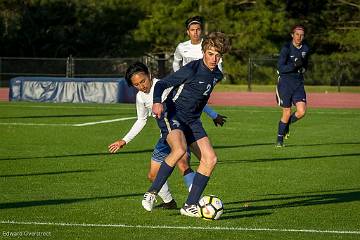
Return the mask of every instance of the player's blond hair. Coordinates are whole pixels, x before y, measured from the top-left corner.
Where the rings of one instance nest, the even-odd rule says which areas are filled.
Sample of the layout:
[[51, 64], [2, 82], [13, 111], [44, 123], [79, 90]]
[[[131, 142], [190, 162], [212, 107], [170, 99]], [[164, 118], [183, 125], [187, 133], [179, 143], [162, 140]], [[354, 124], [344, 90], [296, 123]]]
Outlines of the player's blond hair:
[[202, 48], [203, 52], [211, 48], [215, 48], [220, 54], [224, 54], [227, 53], [230, 49], [230, 42], [229, 40], [224, 33], [220, 32], [212, 32], [205, 36], [205, 37], [202, 43]]

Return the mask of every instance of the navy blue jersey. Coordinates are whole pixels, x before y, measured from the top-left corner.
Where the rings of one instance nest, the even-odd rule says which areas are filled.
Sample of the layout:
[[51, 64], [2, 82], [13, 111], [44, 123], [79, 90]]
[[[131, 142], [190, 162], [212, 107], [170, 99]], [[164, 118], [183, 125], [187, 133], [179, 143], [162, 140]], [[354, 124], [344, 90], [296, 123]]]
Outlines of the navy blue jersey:
[[[295, 88], [300, 85], [303, 84], [304, 80], [303, 73], [306, 71], [308, 64], [309, 47], [304, 42], [300, 48], [296, 48], [292, 43], [293, 42], [288, 42], [282, 47], [278, 61], [278, 69], [280, 76], [280, 80], [289, 85]], [[296, 58], [301, 58], [303, 63], [301, 67], [296, 67], [294, 63]]]
[[172, 94], [169, 94], [166, 102], [166, 106], [171, 106], [168, 111], [175, 111], [178, 118], [185, 123], [190, 123], [199, 118], [205, 106], [216, 83], [222, 79], [223, 75], [217, 66], [212, 72], [204, 63], [202, 58], [189, 63], [175, 72], [169, 75], [156, 83], [153, 96], [153, 103], [160, 103], [162, 94], [165, 89], [170, 87], [174, 87]]

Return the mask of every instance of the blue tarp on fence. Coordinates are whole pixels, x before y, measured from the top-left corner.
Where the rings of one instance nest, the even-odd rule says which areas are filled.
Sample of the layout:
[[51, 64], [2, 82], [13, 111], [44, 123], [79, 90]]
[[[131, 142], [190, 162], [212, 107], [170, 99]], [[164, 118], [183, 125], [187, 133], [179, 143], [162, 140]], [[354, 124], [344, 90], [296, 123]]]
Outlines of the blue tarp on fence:
[[51, 102], [61, 102], [84, 103], [135, 103], [136, 93], [135, 88], [128, 86], [124, 78], [75, 78], [53, 77], [17, 77], [10, 80], [9, 101], [28, 101]]

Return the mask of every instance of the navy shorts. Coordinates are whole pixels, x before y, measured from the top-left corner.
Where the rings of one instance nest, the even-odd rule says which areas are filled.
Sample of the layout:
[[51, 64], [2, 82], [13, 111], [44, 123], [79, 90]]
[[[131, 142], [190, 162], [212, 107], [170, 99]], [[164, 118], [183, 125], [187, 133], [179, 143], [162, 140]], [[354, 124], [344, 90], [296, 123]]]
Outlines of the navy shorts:
[[295, 88], [294, 89], [289, 86], [283, 82], [279, 81], [277, 85], [276, 92], [276, 98], [278, 105], [285, 108], [289, 108], [293, 105], [294, 105], [298, 102], [305, 102], [306, 104], [306, 94], [305, 89], [303, 84], [300, 85]]
[[[169, 154], [171, 151], [171, 149], [167, 142], [162, 138], [160, 138], [157, 143], [152, 154], [152, 160], [158, 162], [158, 163], [162, 163]], [[191, 156], [190, 149], [188, 146], [187, 151], [188, 161], [190, 161]]]
[[201, 123], [200, 119], [198, 119], [189, 124], [187, 124], [178, 119], [175, 114], [170, 115], [168, 112], [165, 112], [162, 118], [156, 120], [161, 131], [162, 139], [166, 140], [168, 134], [173, 130], [177, 129], [182, 130], [185, 136], [187, 142], [187, 146], [193, 143], [202, 138], [207, 136], [206, 132]]

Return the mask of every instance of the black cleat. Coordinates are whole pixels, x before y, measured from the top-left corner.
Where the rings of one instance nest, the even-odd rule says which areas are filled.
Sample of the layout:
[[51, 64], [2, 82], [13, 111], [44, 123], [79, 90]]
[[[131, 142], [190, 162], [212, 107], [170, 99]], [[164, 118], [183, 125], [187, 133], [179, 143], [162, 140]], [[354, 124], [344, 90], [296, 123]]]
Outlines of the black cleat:
[[156, 208], [171, 209], [177, 209], [177, 204], [175, 200], [173, 198], [170, 202], [166, 203], [164, 203], [164, 202], [156, 206]]

